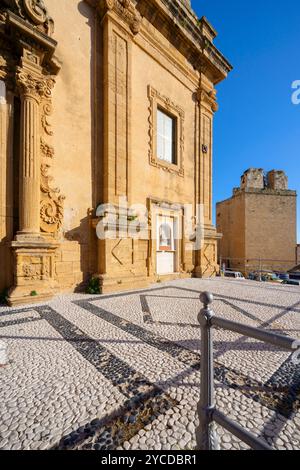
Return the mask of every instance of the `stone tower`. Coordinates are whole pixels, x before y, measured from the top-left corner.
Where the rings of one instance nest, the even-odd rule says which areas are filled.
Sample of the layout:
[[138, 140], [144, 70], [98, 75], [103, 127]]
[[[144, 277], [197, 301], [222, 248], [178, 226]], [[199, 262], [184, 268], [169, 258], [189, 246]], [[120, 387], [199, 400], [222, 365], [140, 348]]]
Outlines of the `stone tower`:
[[265, 270], [284, 271], [290, 269], [295, 265], [296, 231], [296, 192], [288, 189], [288, 179], [284, 171], [273, 170], [266, 174], [263, 169], [257, 169], [251, 168], [242, 175], [240, 188], [234, 189], [232, 198], [217, 204], [217, 229], [223, 236], [219, 248], [219, 254], [228, 267], [247, 273], [261, 269]]

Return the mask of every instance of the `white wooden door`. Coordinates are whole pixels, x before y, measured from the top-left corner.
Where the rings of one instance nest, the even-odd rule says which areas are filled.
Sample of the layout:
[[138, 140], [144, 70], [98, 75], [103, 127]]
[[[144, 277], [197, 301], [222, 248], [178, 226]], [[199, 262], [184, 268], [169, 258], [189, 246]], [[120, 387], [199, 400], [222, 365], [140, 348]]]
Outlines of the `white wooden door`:
[[175, 219], [171, 217], [158, 215], [157, 218], [157, 274], [164, 275], [175, 273], [176, 261], [175, 230]]

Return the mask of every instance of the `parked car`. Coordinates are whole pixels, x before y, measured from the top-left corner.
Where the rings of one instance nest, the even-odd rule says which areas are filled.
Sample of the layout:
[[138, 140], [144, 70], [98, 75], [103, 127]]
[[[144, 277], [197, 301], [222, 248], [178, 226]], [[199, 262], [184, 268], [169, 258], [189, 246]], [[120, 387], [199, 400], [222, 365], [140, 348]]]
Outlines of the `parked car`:
[[268, 282], [274, 282], [279, 283], [283, 282], [281, 280], [276, 273], [268, 272], [263, 272], [256, 271], [258, 272], [253, 272], [249, 273], [248, 278], [248, 279], [257, 281]]
[[294, 272], [296, 273], [290, 273], [289, 275], [289, 279], [291, 280], [295, 280], [300, 281], [300, 273]]
[[224, 277], [229, 277], [231, 278], [245, 280], [245, 278], [241, 272], [232, 271], [228, 270], [226, 270], [224, 274], [226, 276]]
[[283, 284], [289, 285], [300, 286], [300, 281], [298, 280], [299, 281], [295, 280], [286, 280], [282, 281], [282, 285]]
[[284, 281], [288, 281], [290, 278], [289, 279], [289, 274], [285, 273], [278, 273], [279, 280], [280, 279]]
[[262, 280], [265, 282], [269, 282], [282, 283], [282, 280], [274, 273], [263, 273], [262, 276]]

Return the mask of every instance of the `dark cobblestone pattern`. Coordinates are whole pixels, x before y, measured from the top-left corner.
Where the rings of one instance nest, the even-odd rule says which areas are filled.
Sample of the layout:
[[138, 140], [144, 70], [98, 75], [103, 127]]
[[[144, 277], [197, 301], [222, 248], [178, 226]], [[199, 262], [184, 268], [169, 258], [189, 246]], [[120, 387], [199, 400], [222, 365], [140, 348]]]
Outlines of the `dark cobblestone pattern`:
[[47, 307], [37, 307], [37, 310], [43, 319], [44, 319], [70, 344], [91, 364], [115, 386], [119, 389], [122, 394], [128, 398], [138, 398], [147, 392], [152, 390], [158, 394], [162, 393], [162, 390], [152, 384], [138, 373], [130, 366], [110, 352], [98, 342], [92, 339], [77, 327], [51, 308]]
[[[26, 416], [12, 424], [13, 428], [4, 430], [9, 424], [0, 425], [0, 447], [17, 449], [26, 448], [49, 448], [56, 443], [55, 449], [83, 449], [108, 450], [119, 449], [168, 450], [191, 449], [195, 447], [196, 410], [198, 398], [200, 364], [198, 350], [200, 335], [189, 330], [184, 326], [200, 329], [195, 320], [195, 325], [176, 322], [181, 320], [181, 304], [189, 311], [189, 303], [177, 303], [177, 309], [171, 316], [174, 322], [153, 321], [147, 299], [152, 297], [162, 299], [153, 303], [156, 318], [165, 317], [166, 309], [173, 308], [170, 299], [185, 299], [193, 301], [193, 314], [188, 316], [191, 322], [196, 316], [200, 289], [215, 291], [216, 310], [238, 320], [244, 317], [262, 327], [279, 328], [280, 332], [294, 331], [293, 326], [298, 324], [294, 314], [299, 303], [290, 302], [291, 306], [276, 305], [282, 302], [279, 294], [273, 296], [275, 302], [267, 304], [260, 292], [281, 289], [267, 288], [257, 290], [257, 301], [247, 299], [249, 292], [241, 283], [190, 281], [142, 291], [89, 298], [77, 296], [58, 299], [49, 306], [33, 307], [20, 310], [2, 310], [0, 314], [0, 326], [16, 326], [16, 330], [7, 330], [2, 338], [25, 339], [38, 343], [33, 345], [33, 351], [53, 340], [53, 352], [63, 348], [68, 362], [76, 364], [79, 371], [87, 369], [93, 376], [94, 383], [99, 381], [100, 388], [90, 387], [91, 398], [87, 395], [79, 400], [96, 398], [97, 392], [101, 388], [101, 396], [116, 394], [108, 406], [102, 406], [97, 397], [97, 407], [90, 408], [90, 413], [81, 412], [81, 405], [78, 419], [71, 421], [72, 414], [66, 415], [66, 422], [57, 429], [62, 411], [52, 416], [55, 421], [55, 428], [44, 424], [42, 440], [36, 447], [35, 442], [40, 430], [32, 430]], [[267, 373], [262, 375], [259, 366], [257, 374], [251, 374], [256, 368], [255, 363], [243, 373], [243, 361], [247, 356], [247, 350], [260, 351], [263, 344], [246, 342], [246, 338], [222, 335], [216, 330], [216, 349], [222, 357], [225, 351], [236, 351], [242, 362], [232, 363], [226, 354], [221, 361], [215, 360], [216, 395], [218, 408], [244, 427], [262, 437], [277, 448], [290, 449], [299, 447], [299, 382], [299, 372], [285, 355], [276, 356], [276, 350], [269, 349], [270, 358], [275, 357], [272, 368], [267, 365]], [[150, 346], [158, 350], [152, 357], [158, 372], [164, 352], [179, 363], [170, 360], [178, 370], [170, 369], [170, 374], [144, 377], [143, 356], [138, 361], [126, 354], [124, 361], [122, 348], [102, 347], [106, 340], [118, 329], [137, 338], [142, 350]], [[243, 449], [246, 447], [222, 428], [218, 428], [223, 449]], [[103, 308], [93, 305], [94, 301], [127, 297], [128, 310], [123, 312], [129, 320], [122, 318], [122, 305], [110, 302]], [[76, 388], [74, 393], [63, 394], [60, 408], [68, 405], [68, 401], [77, 399]], [[72, 387], [81, 387], [85, 372], [76, 383], [76, 371]], [[283, 320], [283, 325], [274, 325], [276, 320], [292, 312], [291, 316]], [[13, 320], [11, 315], [23, 313], [28, 313], [26, 318]], [[16, 442], [14, 434], [17, 428], [22, 433], [21, 441]], [[236, 305], [233, 301], [245, 303], [251, 313]], [[41, 404], [37, 395], [36, 407], [47, 406], [43, 397]], [[69, 375], [68, 364], [61, 360], [60, 364]], [[275, 315], [268, 309], [271, 305], [280, 312]], [[130, 295], [135, 295], [134, 306], [131, 310]], [[84, 316], [84, 310], [89, 311], [95, 317]], [[21, 399], [24, 387], [21, 383], [19, 391]], [[47, 345], [45, 358], [52, 351]], [[29, 427], [30, 431], [24, 442], [24, 434]], [[188, 297], [183, 296], [180, 292], [193, 293]], [[101, 342], [101, 328], [106, 334]], [[122, 332], [115, 336], [122, 342]], [[159, 291], [179, 290], [165, 294]], [[163, 298], [170, 300], [167, 308]], [[142, 319], [146, 320], [144, 329], [141, 324]], [[24, 327], [19, 335], [18, 326]], [[282, 364], [276, 372], [276, 364]], [[175, 328], [164, 328], [167, 324]], [[141, 299], [142, 311], [138, 304]]]
[[[291, 417], [295, 410], [299, 409], [299, 402], [297, 395], [300, 388], [300, 382], [298, 376], [291, 387], [287, 383], [284, 390], [279, 390], [273, 383], [265, 384], [255, 380], [238, 371], [229, 368], [215, 361], [215, 377], [221, 384], [233, 389], [237, 389], [246, 396], [250, 398], [271, 410], [279, 412], [287, 418]], [[89, 302], [85, 301], [79, 301], [75, 303], [101, 319], [111, 323], [152, 346], [165, 352], [183, 363], [189, 367], [196, 370], [200, 370], [200, 364], [199, 355], [177, 344], [170, 342], [164, 338], [124, 319]], [[282, 376], [280, 367], [276, 375]]]
[[199, 370], [199, 356], [191, 351], [156, 334], [122, 318], [87, 301], [79, 301], [74, 303], [103, 320], [112, 324], [118, 328], [138, 338], [142, 341], [166, 353], [190, 367], [194, 367]]
[[126, 402], [119, 412], [111, 418], [107, 417], [101, 420], [96, 419], [75, 431], [68, 436], [65, 436], [61, 441], [54, 449], [61, 450], [113, 450], [127, 442], [137, 434], [141, 430], [178, 404], [177, 402], [166, 395], [162, 394], [158, 388], [152, 387], [151, 391]]
[[18, 320], [15, 320], [0, 322], [0, 328], [2, 328], [10, 326], [16, 326], [24, 324], [33, 322], [40, 321], [40, 319], [38, 318], [33, 317], [31, 318], [22, 319]]
[[130, 399], [114, 418], [105, 423], [105, 419], [101, 421], [97, 419], [74, 432], [69, 436], [65, 437], [57, 447], [58, 449], [79, 448], [83, 449], [110, 450], [114, 449], [135, 435], [138, 431], [178, 403], [171, 399], [163, 390], [150, 382], [125, 363], [83, 332], [78, 327], [67, 320], [49, 306], [35, 308], [42, 319], [46, 320], [54, 329], [103, 375], [125, 396]]

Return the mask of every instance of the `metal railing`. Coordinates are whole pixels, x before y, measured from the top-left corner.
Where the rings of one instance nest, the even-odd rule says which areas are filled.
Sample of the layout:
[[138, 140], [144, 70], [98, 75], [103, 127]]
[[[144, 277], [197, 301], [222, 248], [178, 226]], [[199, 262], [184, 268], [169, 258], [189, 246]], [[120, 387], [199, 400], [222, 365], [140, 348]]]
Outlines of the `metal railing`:
[[255, 450], [273, 450], [270, 446], [261, 439], [256, 437], [251, 433], [216, 409], [215, 403], [214, 382], [213, 343], [212, 331], [213, 327], [217, 327], [226, 330], [232, 331], [293, 352], [299, 347], [299, 341], [288, 337], [248, 326], [221, 318], [214, 315], [210, 307], [213, 301], [213, 295], [207, 292], [201, 294], [200, 299], [204, 306], [197, 317], [201, 327], [201, 392], [200, 401], [198, 405], [199, 427], [196, 432], [197, 446], [197, 450], [220, 450], [219, 441], [215, 428], [215, 422], [245, 443], [251, 448]]

